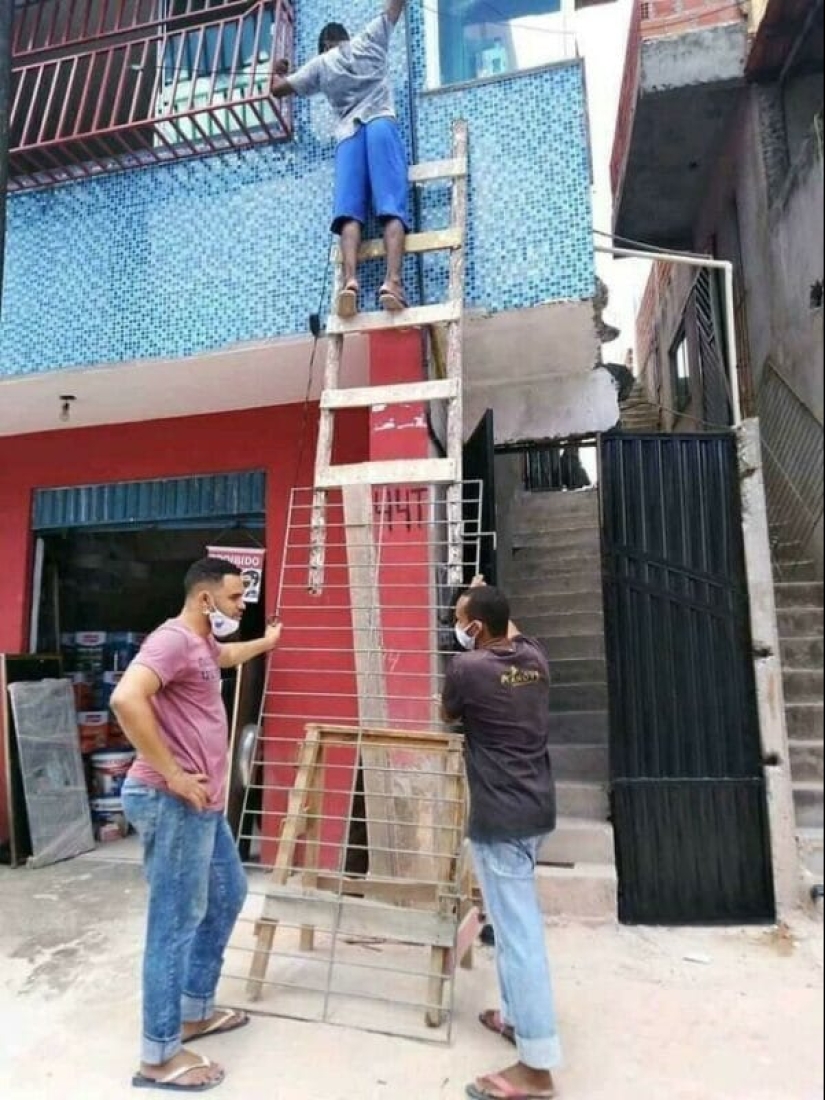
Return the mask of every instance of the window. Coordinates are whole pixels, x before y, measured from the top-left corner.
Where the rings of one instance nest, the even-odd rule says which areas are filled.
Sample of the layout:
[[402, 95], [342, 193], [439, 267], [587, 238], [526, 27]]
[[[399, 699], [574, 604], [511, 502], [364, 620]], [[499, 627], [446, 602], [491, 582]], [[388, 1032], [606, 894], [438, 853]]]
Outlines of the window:
[[684, 329], [682, 329], [671, 350], [670, 356], [674, 406], [677, 412], [682, 412], [690, 405], [691, 395], [691, 360], [689, 344]]
[[499, 76], [574, 57], [576, 52], [573, 28], [574, 0], [433, 0], [425, 9], [427, 60], [427, 84], [429, 88]]

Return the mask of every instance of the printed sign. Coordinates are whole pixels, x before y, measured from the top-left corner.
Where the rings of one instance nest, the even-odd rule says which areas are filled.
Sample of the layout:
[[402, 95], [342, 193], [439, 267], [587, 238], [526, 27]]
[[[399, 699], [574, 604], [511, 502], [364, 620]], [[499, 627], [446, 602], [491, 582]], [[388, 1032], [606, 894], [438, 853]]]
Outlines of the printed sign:
[[237, 566], [242, 572], [242, 576], [245, 587], [245, 602], [249, 604], [256, 604], [260, 602], [265, 552], [264, 548], [241, 548], [221, 546], [207, 546], [207, 555], [212, 558], [222, 558]]

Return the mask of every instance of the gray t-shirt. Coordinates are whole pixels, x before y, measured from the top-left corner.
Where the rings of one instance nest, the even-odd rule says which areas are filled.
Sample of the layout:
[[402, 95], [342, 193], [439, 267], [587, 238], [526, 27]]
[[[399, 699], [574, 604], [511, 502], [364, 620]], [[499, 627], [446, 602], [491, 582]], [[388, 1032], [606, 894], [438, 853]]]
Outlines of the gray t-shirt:
[[556, 825], [556, 798], [549, 747], [549, 725], [550, 675], [547, 657], [538, 643], [521, 635], [497, 649], [482, 649], [458, 655], [449, 664], [442, 700], [449, 717], [463, 720], [467, 774], [471, 804], [469, 835], [471, 839], [484, 842], [526, 838], [551, 832]]
[[336, 140], [341, 141], [353, 136], [359, 124], [365, 124], [379, 117], [395, 117], [394, 100], [389, 71], [389, 44], [394, 25], [386, 13], [375, 19], [359, 34], [350, 41], [316, 57], [288, 77], [288, 82], [298, 96], [325, 95], [337, 117]]

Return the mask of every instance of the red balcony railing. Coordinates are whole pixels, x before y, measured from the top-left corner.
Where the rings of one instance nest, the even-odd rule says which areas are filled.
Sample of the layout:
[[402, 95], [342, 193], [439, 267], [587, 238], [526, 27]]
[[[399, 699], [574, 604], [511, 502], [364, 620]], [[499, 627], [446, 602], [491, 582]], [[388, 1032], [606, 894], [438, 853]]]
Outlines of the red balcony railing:
[[[219, 3], [215, 0], [164, 0], [169, 19], [146, 22], [150, 6], [156, 14], [159, 4], [141, 0], [48, 0], [41, 8], [55, 8], [47, 22], [41, 10], [38, 24], [28, 2], [19, 10], [25, 18], [17, 24], [15, 39], [23, 48], [13, 60], [13, 99], [10, 120], [10, 190], [27, 190], [141, 165], [162, 163], [283, 140], [292, 135], [289, 103], [271, 96], [274, 61], [293, 57], [294, 15], [291, 0], [258, 0], [242, 3]], [[90, 47], [82, 44], [102, 26], [104, 34]]]

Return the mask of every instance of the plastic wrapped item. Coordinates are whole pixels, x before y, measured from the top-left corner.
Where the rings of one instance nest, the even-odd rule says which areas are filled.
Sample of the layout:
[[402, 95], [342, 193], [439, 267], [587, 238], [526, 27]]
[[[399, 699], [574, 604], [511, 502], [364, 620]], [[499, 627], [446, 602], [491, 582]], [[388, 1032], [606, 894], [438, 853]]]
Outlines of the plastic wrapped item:
[[43, 867], [93, 849], [94, 841], [84, 772], [79, 743], [72, 685], [64, 679], [12, 684], [8, 687], [14, 719], [20, 766], [33, 853], [28, 862], [31, 868]]

